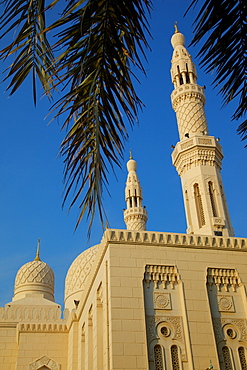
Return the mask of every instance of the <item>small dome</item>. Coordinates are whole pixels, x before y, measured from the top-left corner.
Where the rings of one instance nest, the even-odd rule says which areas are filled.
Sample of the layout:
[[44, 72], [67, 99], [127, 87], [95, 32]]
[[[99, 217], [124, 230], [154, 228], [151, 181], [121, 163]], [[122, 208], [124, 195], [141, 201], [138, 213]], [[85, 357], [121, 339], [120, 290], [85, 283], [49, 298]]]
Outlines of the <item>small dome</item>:
[[66, 277], [65, 286], [65, 307], [71, 310], [75, 307], [74, 300], [80, 300], [80, 297], [84, 289], [86, 282], [88, 276], [91, 270], [91, 268], [95, 260], [95, 257], [99, 248], [99, 245], [96, 245], [82, 252], [72, 263], [69, 269]]
[[35, 260], [27, 263], [21, 267], [17, 273], [15, 280], [14, 293], [13, 301], [24, 297], [28, 294], [43, 294], [45, 298], [54, 301], [54, 275], [53, 271], [48, 264], [39, 260]]
[[173, 47], [174, 48], [179, 45], [184, 46], [185, 42], [185, 38], [183, 34], [179, 32], [175, 32], [177, 33], [174, 33], [171, 39], [171, 43]]
[[131, 159], [127, 162], [127, 166], [128, 172], [132, 171], [136, 171], [137, 165], [136, 161], [132, 159]]

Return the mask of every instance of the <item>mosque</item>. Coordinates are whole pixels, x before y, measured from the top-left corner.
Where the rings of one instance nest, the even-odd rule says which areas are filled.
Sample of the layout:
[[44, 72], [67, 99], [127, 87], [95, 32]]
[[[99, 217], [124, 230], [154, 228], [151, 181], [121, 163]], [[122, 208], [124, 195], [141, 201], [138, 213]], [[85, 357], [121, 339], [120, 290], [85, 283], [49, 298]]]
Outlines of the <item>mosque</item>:
[[39, 249], [34, 260], [23, 265], [16, 274], [13, 300], [0, 309], [0, 370], [207, 370], [247, 370], [247, 315], [246, 296], [247, 274], [247, 239], [235, 237], [228, 210], [220, 172], [223, 155], [220, 143], [209, 132], [204, 110], [205, 99], [203, 86], [198, 86], [196, 68], [186, 48], [183, 34], [176, 30], [171, 40], [173, 48], [171, 76], [174, 89], [171, 95], [172, 106], [176, 114], [180, 139], [173, 150], [172, 159], [181, 180], [187, 223], [187, 234], [146, 231], [147, 211], [142, 204], [142, 191], [136, 170], [136, 161], [131, 157], [127, 164], [128, 173], [125, 191], [126, 207], [124, 214], [125, 230], [107, 228], [100, 243], [81, 253], [74, 261], [68, 271], [65, 284], [65, 310], [62, 316], [60, 305], [54, 302], [54, 275], [52, 269], [40, 259]]

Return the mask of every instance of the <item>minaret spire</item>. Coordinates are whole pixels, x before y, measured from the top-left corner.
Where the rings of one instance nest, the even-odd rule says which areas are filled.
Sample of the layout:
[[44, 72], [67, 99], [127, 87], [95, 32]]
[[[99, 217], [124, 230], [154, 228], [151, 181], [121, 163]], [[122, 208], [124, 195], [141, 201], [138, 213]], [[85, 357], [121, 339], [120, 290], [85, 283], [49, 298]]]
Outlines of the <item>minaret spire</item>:
[[124, 220], [126, 224], [128, 230], [146, 230], [146, 223], [148, 218], [146, 209], [142, 205], [142, 189], [140, 185], [136, 171], [137, 166], [136, 162], [132, 157], [132, 150], [130, 150], [130, 158], [127, 164], [128, 174], [126, 183], [125, 194], [125, 198], [127, 207], [124, 211]]
[[234, 234], [231, 224], [226, 201], [224, 194], [223, 185], [220, 172], [223, 156], [222, 149], [218, 141], [212, 136], [208, 136], [208, 126], [204, 109], [205, 99], [204, 88], [197, 84], [197, 78], [196, 69], [191, 57], [185, 47], [185, 40], [184, 35], [175, 28], [175, 32], [172, 37], [171, 42], [174, 49], [172, 56], [171, 77], [174, 89], [171, 95], [172, 107], [176, 113], [180, 142], [178, 142], [172, 154], [173, 162], [181, 179], [188, 228], [187, 232], [196, 234], [234, 236]]
[[36, 261], [40, 261], [40, 238], [38, 238], [37, 250], [36, 251], [36, 256], [34, 260]]

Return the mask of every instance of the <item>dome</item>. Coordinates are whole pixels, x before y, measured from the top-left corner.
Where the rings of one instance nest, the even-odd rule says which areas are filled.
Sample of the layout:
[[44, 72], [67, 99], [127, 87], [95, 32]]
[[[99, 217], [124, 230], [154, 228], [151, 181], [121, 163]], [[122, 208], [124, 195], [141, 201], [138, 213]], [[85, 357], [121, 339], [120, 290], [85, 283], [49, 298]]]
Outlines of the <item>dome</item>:
[[71, 309], [75, 308], [74, 300], [80, 300], [80, 297], [84, 289], [86, 282], [86, 280], [91, 270], [91, 268], [95, 260], [95, 257], [99, 248], [99, 245], [96, 245], [82, 252], [72, 263], [69, 269], [66, 277], [65, 286], [65, 307]]
[[184, 46], [185, 42], [185, 38], [183, 34], [179, 32], [175, 32], [177, 33], [174, 33], [171, 39], [171, 43], [173, 47], [174, 48], [179, 45]]
[[27, 263], [21, 267], [18, 271], [15, 279], [14, 294], [13, 300], [17, 300], [23, 298], [28, 294], [43, 294], [45, 298], [54, 301], [54, 275], [53, 271], [48, 264], [38, 259], [34, 259], [36, 260]]
[[135, 160], [131, 159], [127, 162], [127, 166], [128, 172], [132, 171], [136, 171], [137, 164]]

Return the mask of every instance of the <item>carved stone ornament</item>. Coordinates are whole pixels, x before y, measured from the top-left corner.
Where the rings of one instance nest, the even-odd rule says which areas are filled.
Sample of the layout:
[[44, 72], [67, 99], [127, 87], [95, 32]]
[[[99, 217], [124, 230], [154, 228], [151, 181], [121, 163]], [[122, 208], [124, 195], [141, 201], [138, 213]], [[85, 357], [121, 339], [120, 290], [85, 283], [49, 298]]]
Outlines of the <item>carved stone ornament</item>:
[[239, 340], [247, 343], [247, 330], [246, 319], [241, 319], [221, 318], [214, 318], [213, 321], [214, 330], [217, 344], [218, 343], [226, 338], [225, 337], [223, 329], [227, 324], [229, 324], [233, 327], [235, 327], [240, 334], [240, 336]]
[[154, 288], [158, 290], [160, 283], [162, 287], [162, 288], [166, 290], [168, 283], [171, 287], [171, 289], [174, 289], [175, 285], [179, 283], [180, 281], [180, 277], [178, 273], [177, 268], [176, 266], [152, 265], [146, 265], [145, 270], [144, 279], [148, 287], [149, 287], [150, 282], [153, 281], [154, 283]]
[[233, 301], [233, 297], [231, 296], [222, 295], [218, 295], [217, 298], [218, 307], [220, 312], [226, 311], [227, 312], [235, 312], [234, 304]]
[[28, 370], [38, 370], [44, 366], [51, 370], [60, 370], [60, 365], [56, 362], [46, 356], [44, 356], [29, 364]]
[[172, 339], [173, 339], [177, 340], [184, 344], [184, 337], [183, 330], [182, 317], [178, 316], [168, 317], [170, 316], [155, 316], [147, 315], [146, 318], [147, 328], [148, 342], [150, 343], [153, 339], [157, 338], [158, 340], [158, 337], [156, 329], [157, 325], [162, 322], [170, 324], [170, 326], [174, 329], [172, 330], [171, 331]]
[[171, 303], [170, 294], [168, 293], [160, 293], [154, 292], [154, 309], [162, 310], [170, 310], [171, 308]]
[[211, 268], [208, 268], [207, 279], [207, 284], [211, 290], [214, 283], [216, 286], [218, 291], [222, 291], [223, 290], [227, 292], [231, 287], [234, 292], [235, 292], [237, 287], [241, 285], [241, 281], [236, 270], [234, 269]]

